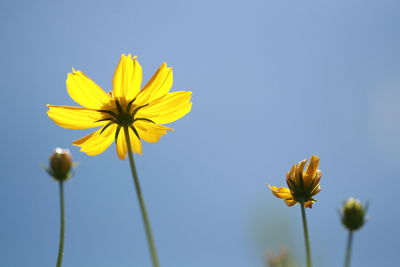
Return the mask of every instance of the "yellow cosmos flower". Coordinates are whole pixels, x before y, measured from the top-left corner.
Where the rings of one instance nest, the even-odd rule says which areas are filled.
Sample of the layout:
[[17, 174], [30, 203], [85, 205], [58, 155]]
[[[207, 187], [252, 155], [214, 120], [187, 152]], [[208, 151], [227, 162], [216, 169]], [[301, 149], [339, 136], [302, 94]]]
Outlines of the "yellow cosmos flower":
[[173, 72], [171, 67], [167, 67], [166, 63], [162, 64], [146, 85], [141, 90], [142, 74], [142, 68], [136, 58], [129, 55], [122, 55], [114, 74], [112, 91], [107, 93], [81, 71], [74, 70], [68, 76], [66, 83], [67, 90], [71, 98], [83, 107], [49, 105], [48, 116], [59, 126], [70, 129], [84, 129], [100, 127], [97, 131], [73, 142], [74, 145], [81, 147], [81, 151], [89, 155], [97, 155], [103, 152], [115, 141], [117, 153], [120, 159], [124, 159], [128, 150], [124, 128], [128, 129], [129, 136], [133, 153], [142, 154], [141, 139], [150, 142], [157, 142], [165, 133], [174, 129], [161, 125], [177, 120], [187, 114], [191, 109], [191, 91], [178, 91], [170, 93], [173, 82]]
[[308, 160], [306, 159], [298, 163], [293, 165], [291, 169], [286, 175], [286, 181], [289, 188], [281, 187], [277, 187], [268, 185], [273, 194], [277, 197], [283, 199], [288, 206], [292, 206], [299, 202], [300, 203], [304, 203], [305, 207], [311, 208], [313, 204], [316, 200], [312, 197], [320, 192], [321, 188], [319, 183], [322, 175], [321, 171], [317, 169], [320, 161], [319, 156], [313, 155], [310, 159], [310, 161], [305, 171], [304, 172], [304, 168]]

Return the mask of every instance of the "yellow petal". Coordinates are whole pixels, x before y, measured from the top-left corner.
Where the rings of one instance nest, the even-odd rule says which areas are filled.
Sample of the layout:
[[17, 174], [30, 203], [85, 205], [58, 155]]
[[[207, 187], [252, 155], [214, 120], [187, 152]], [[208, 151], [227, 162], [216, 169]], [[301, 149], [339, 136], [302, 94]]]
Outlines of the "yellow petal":
[[317, 170], [314, 177], [314, 183], [317, 184], [319, 183], [322, 175], [322, 172], [319, 170]]
[[305, 186], [307, 187], [310, 185], [316, 174], [319, 163], [320, 160], [318, 156], [314, 155], [310, 158], [310, 160], [306, 170], [303, 174], [304, 182]]
[[298, 203], [296, 202], [298, 201], [292, 200], [284, 200], [287, 206], [291, 207], [292, 206]]
[[94, 128], [108, 123], [103, 121], [101, 122], [95, 122], [98, 120], [103, 119], [103, 114], [97, 111], [84, 108], [67, 106], [63, 106], [47, 105], [49, 109], [47, 112], [48, 116], [57, 124], [62, 127], [70, 129], [81, 129]]
[[307, 190], [313, 190], [318, 186], [319, 186], [320, 181], [321, 177], [322, 174], [320, 170], [317, 170], [315, 174], [314, 178], [311, 179], [309, 183], [308, 185], [307, 183]]
[[290, 171], [286, 173], [286, 177], [287, 181], [289, 179], [294, 179], [296, 170], [296, 164], [295, 164], [293, 165], [292, 166], [292, 167]]
[[73, 73], [69, 73], [66, 83], [68, 93], [73, 100], [79, 104], [87, 108], [94, 109], [101, 109], [103, 105], [109, 102], [110, 96], [105, 92], [93, 81], [83, 73], [80, 71], [73, 70]]
[[132, 100], [139, 93], [142, 80], [142, 68], [138, 61], [137, 62], [136, 56], [132, 58], [130, 54], [127, 56], [123, 54], [120, 59], [119, 63], [115, 71], [113, 79], [113, 93], [114, 97], [118, 98], [122, 97], [128, 100]]
[[311, 200], [306, 202], [305, 201], [304, 206], [307, 208], [312, 208], [312, 206], [314, 202]]
[[317, 194], [321, 191], [321, 187], [322, 186], [318, 185], [312, 190], [311, 195], [312, 196], [313, 196]]
[[77, 146], [81, 147], [81, 151], [91, 156], [94, 156], [99, 154], [103, 152], [111, 145], [114, 140], [114, 135], [116, 127], [115, 123], [105, 129], [100, 135], [102, 128], [93, 133], [74, 141], [73, 144]]
[[161, 137], [167, 133], [167, 131], [169, 131], [174, 130], [168, 127], [160, 125], [158, 125], [154, 123], [142, 120], [137, 120], [139, 121], [135, 121], [134, 126], [137, 130], [140, 137], [142, 139], [148, 142], [153, 143], [159, 141]]
[[173, 112], [166, 114], [159, 115], [157, 118], [154, 118], [154, 121], [157, 123], [161, 124], [170, 123], [175, 121], [181, 118], [191, 111], [192, 105], [192, 103], [188, 103], [186, 106], [174, 112]]
[[124, 160], [126, 156], [127, 150], [127, 146], [125, 137], [124, 130], [122, 127], [119, 132], [118, 139], [117, 137], [116, 149], [118, 157], [122, 160]]
[[[121, 160], [125, 159], [126, 155], [128, 151], [127, 144], [125, 137], [125, 133], [123, 128], [121, 128], [117, 140], [116, 148], [118, 156]], [[130, 129], [129, 130], [129, 135], [132, 149], [133, 153], [140, 154], [142, 154], [142, 149], [141, 142], [137, 137], [134, 132]]]
[[171, 67], [167, 67], [167, 63], [163, 63], [157, 71], [148, 82], [141, 91], [137, 97], [136, 103], [142, 104], [146, 104], [163, 96], [167, 94], [170, 90], [172, 86], [173, 82], [173, 72]]
[[146, 117], [151, 119], [158, 124], [163, 124], [172, 122], [179, 119], [191, 111], [192, 103], [190, 102], [191, 98], [191, 91], [178, 91], [176, 92], [170, 93], [162, 98], [157, 100], [139, 111], [138, 116]]
[[305, 165], [308, 160], [306, 159], [296, 164], [295, 179], [295, 183], [298, 185], [300, 185], [300, 179], [303, 173], [303, 170]]
[[294, 197], [292, 195], [289, 188], [281, 187], [278, 188], [278, 187], [268, 185], [268, 186], [272, 192], [274, 196], [275, 196], [282, 199], [290, 199]]

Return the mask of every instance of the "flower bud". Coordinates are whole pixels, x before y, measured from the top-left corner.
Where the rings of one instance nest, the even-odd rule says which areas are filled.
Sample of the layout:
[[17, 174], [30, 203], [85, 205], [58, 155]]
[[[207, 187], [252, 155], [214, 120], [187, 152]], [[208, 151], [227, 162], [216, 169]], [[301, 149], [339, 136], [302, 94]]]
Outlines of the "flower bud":
[[357, 230], [361, 228], [365, 222], [365, 215], [367, 211], [367, 205], [362, 205], [358, 199], [353, 198], [349, 198], [344, 204], [342, 210], [342, 222], [343, 224], [348, 230], [353, 231]]
[[292, 256], [290, 254], [287, 249], [283, 248], [277, 253], [275, 252], [268, 252], [267, 255], [267, 262], [269, 267], [291, 267], [295, 266], [294, 263]]
[[58, 181], [63, 182], [61, 181], [66, 181], [70, 176], [70, 171], [72, 167], [73, 164], [72, 157], [69, 150], [67, 149], [56, 148], [50, 158], [50, 168], [48, 171], [51, 176]]

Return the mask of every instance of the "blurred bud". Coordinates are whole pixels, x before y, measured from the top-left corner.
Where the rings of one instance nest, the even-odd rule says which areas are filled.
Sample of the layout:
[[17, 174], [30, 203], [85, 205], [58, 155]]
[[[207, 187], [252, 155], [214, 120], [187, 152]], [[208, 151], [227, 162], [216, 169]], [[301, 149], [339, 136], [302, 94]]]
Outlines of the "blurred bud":
[[56, 148], [50, 158], [50, 167], [48, 170], [49, 174], [55, 179], [60, 182], [65, 181], [71, 176], [70, 173], [71, 169], [73, 165], [72, 157], [69, 150], [67, 149]]
[[287, 249], [282, 248], [278, 253], [273, 252], [271, 251], [267, 253], [267, 261], [268, 267], [293, 267], [297, 266], [294, 262], [290, 254]]
[[358, 199], [352, 198], [350, 198], [344, 203], [341, 214], [342, 218], [342, 222], [343, 224], [348, 230], [353, 231], [357, 230], [361, 228], [365, 222], [366, 218], [365, 217], [367, 211], [368, 205], [362, 205]]

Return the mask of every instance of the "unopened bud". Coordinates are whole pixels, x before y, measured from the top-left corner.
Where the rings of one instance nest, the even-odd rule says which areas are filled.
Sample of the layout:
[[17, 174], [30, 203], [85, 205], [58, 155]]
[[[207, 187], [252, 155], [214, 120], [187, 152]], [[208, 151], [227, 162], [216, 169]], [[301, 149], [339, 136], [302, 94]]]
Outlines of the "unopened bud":
[[278, 253], [274, 252], [268, 252], [267, 255], [267, 262], [269, 267], [293, 267], [295, 266], [291, 255], [290, 254], [287, 250], [287, 249], [282, 248]]
[[344, 204], [342, 210], [342, 222], [343, 224], [348, 230], [353, 231], [357, 230], [361, 228], [365, 222], [366, 219], [367, 205], [362, 205], [358, 199], [353, 198], [349, 198]]
[[69, 150], [67, 149], [56, 148], [50, 158], [50, 168], [48, 171], [51, 176], [58, 181], [62, 182], [63, 181], [67, 180], [70, 176], [70, 172], [73, 164], [72, 157]]

